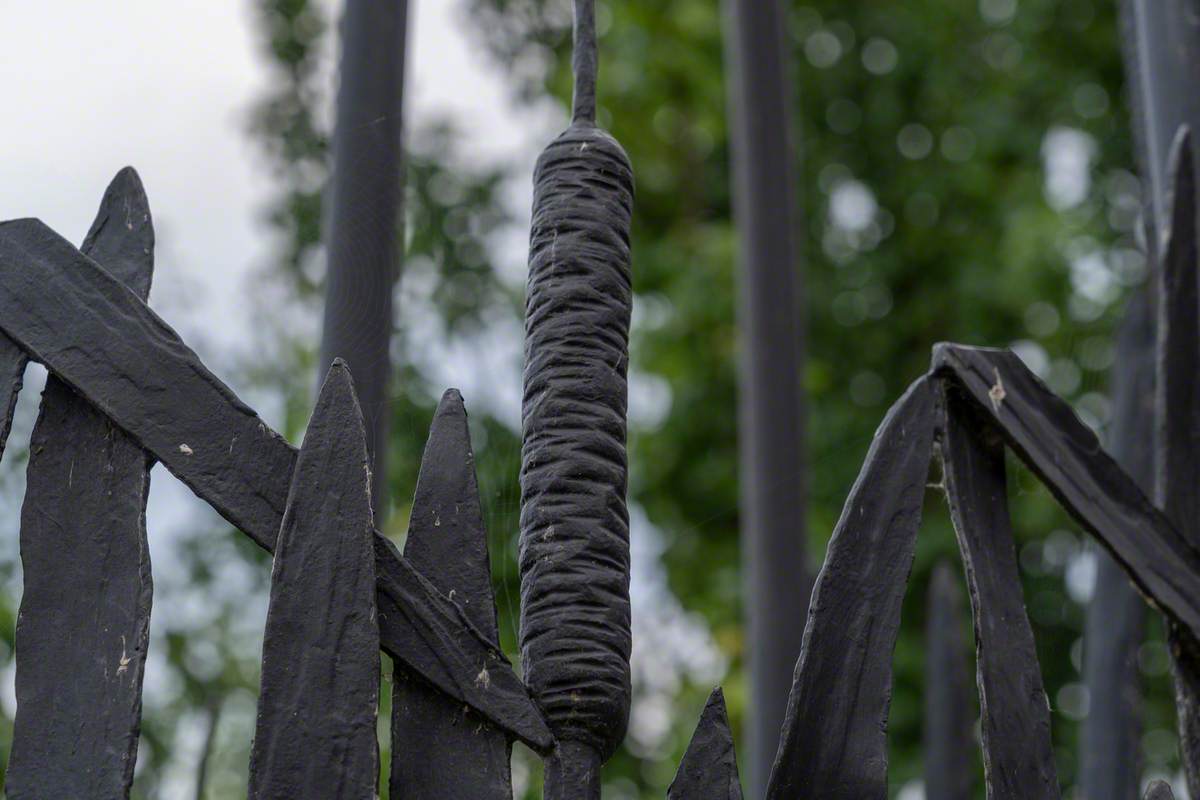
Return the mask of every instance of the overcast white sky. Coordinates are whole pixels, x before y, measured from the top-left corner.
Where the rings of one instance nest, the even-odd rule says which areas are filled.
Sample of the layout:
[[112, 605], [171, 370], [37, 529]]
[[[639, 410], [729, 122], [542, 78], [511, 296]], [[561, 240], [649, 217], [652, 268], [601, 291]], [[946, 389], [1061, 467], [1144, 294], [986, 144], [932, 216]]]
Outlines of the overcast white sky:
[[[272, 189], [245, 131], [247, 112], [269, 79], [255, 37], [249, 3], [243, 0], [125, 0], [118, 4], [47, 0], [35, 3], [0, 0], [0, 84], [3, 88], [3, 122], [0, 133], [0, 219], [36, 215], [74, 241], [85, 233], [107, 181], [125, 163], [137, 167], [147, 187], [161, 242], [152, 301], [169, 320], [188, 332], [188, 319], [204, 319], [206, 334], [234, 341], [248, 332], [240, 290], [242, 277], [267, 251], [268, 243], [255, 218]], [[460, 118], [473, 108], [490, 119], [488, 140], [471, 144], [474, 151], [499, 156], [509, 154], [530, 139], [515, 119], [502, 82], [474, 52], [457, 19], [458, 2], [413, 2], [406, 117], [411, 121], [450, 111]], [[185, 296], [192, 308], [174, 307]], [[338, 4], [323, 0], [332, 13]], [[206, 344], [195, 342], [203, 357]]]

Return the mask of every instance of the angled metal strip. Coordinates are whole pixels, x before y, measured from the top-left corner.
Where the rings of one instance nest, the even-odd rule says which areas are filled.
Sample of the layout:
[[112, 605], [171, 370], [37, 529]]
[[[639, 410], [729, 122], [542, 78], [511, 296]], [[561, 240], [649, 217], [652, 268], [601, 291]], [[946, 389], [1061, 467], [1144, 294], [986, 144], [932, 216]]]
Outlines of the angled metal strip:
[[1056, 396], [1010, 351], [942, 343], [934, 348], [933, 371], [950, 376], [995, 424], [1006, 441], [1074, 518], [1103, 544], [1152, 603], [1195, 633], [1200, 630], [1200, 556], [1101, 446], [1095, 435], [1065, 402]]
[[[495, 642], [499, 637], [488, 550], [465, 409], [458, 390], [448, 390], [441, 399], [427, 440], [413, 503], [404, 554], [409, 563], [445, 595], [454, 599], [478, 630]], [[503, 732], [397, 665], [393, 679], [391, 797], [397, 800], [437, 800], [441, 798], [474, 798], [478, 800], [511, 800], [511, 739]]]
[[[267, 550], [273, 550], [297, 453], [210, 371], [167, 324], [119, 282], [37, 219], [0, 223], [0, 327], [26, 351], [116, 423], [198, 495]], [[390, 541], [375, 535], [382, 647], [419, 675], [541, 752], [553, 746], [553, 737], [508, 662], [463, 615], [457, 605], [441, 595], [402, 559]], [[492, 675], [488, 690], [473, 687], [482, 667]]]
[[887, 794], [887, 755], [886, 728], [892, 681], [892, 658], [921, 515], [937, 413], [931, 380], [922, 377], [894, 404], [880, 426], [834, 532], [814, 590], [779, 747], [767, 793], [768, 800], [794, 800], [806, 798], [885, 798]]
[[944, 465], [947, 496], [966, 571], [975, 626], [985, 777], [989, 800], [1056, 800], [1060, 796], [1050, 735], [1049, 705], [1042, 683], [1032, 630], [1026, 616], [1008, 512], [1003, 442], [998, 433], [954, 386], [946, 392], [946, 419], [941, 451]]
[[722, 690], [718, 687], [711, 693], [691, 740], [667, 793], [668, 800], [743, 800], [733, 738]]
[[373, 593], [375, 584], [369, 462], [361, 413], [345, 363], [335, 360], [319, 396], [300, 451], [273, 562], [270, 599], [265, 632], [257, 723], [250, 761], [249, 797], [253, 800], [282, 798], [355, 800], [374, 797], [378, 779], [378, 747], [376, 731], [380, 669], [379, 636]]
[[973, 795], [973, 735], [974, 719], [965, 646], [962, 635], [960, 577], [948, 563], [942, 562], [935, 568], [928, 593], [925, 647], [924, 724], [923, 736], [925, 793], [928, 800], [969, 800]]
[[[122, 431], [54, 376], [48, 377], [39, 418], [32, 433], [26, 492], [20, 531], [24, 587], [16, 630], [16, 709], [13, 745], [4, 787], [9, 798], [74, 797], [127, 797], [132, 783], [140, 727], [143, 668], [147, 650], [152, 588], [145, 518], [151, 458]], [[154, 234], [145, 194], [136, 172], [126, 168], [111, 182], [83, 248], [144, 301], [152, 275]]]

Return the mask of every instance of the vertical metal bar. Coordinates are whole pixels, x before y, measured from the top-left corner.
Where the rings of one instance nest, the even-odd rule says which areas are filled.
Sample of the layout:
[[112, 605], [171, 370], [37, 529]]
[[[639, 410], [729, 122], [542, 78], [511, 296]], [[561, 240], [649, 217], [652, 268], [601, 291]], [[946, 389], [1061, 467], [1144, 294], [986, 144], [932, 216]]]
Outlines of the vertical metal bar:
[[328, 253], [323, 338], [317, 380], [321, 381], [334, 358], [344, 358], [353, 372], [365, 420], [373, 474], [372, 496], [376, 513], [382, 518], [387, 501], [386, 448], [389, 410], [390, 344], [393, 327], [392, 297], [402, 258], [402, 198], [403, 194], [402, 109], [408, 9], [408, 0], [346, 0], [342, 28], [342, 52], [333, 149], [332, 175], [326, 199], [326, 245]]
[[[1155, 455], [1156, 503], [1192, 548], [1200, 549], [1200, 350], [1200, 253], [1197, 242], [1197, 196], [1190, 131], [1184, 126], [1173, 143], [1170, 167], [1173, 183], [1170, 220], [1160, 266], [1158, 304], [1157, 390], [1155, 412], [1156, 440]], [[1173, 662], [1181, 756], [1191, 796], [1200, 796], [1200, 641], [1181, 625], [1168, 624], [1168, 639]]]
[[734, 207], [739, 236], [739, 327], [743, 352], [739, 383], [739, 430], [743, 592], [746, 606], [747, 644], [751, 688], [748, 771], [751, 796], [762, 796], [779, 736], [794, 663], [799, 653], [812, 582], [806, 551], [806, 494], [803, 373], [804, 330], [799, 251], [799, 209], [792, 124], [793, 104], [785, 6], [780, 0], [725, 0], [729, 126], [733, 151]]
[[[1095, 589], [1088, 607], [1084, 639], [1084, 678], [1091, 701], [1089, 713], [1081, 725], [1080, 786], [1088, 800], [1125, 800], [1138, 794], [1141, 692], [1136, 655], [1142, 640], [1146, 607], [1124, 570], [1104, 551], [1095, 547], [1098, 569]], [[1138, 291], [1130, 300], [1117, 336], [1116, 351], [1111, 377], [1113, 404], [1110, 450], [1113, 457], [1149, 497], [1153, 492], [1154, 343], [1155, 327], [1148, 291]]]
[[551, 800], [599, 800], [600, 768], [624, 739], [630, 704], [629, 518], [626, 503], [627, 473], [626, 438], [628, 335], [632, 298], [630, 237], [633, 197], [633, 171], [620, 144], [593, 123], [596, 74], [594, 0], [575, 0], [576, 91], [573, 124], [543, 151], [535, 168], [526, 316], [521, 485], [521, 642], [525, 678], [559, 744], [547, 763], [545, 796]]
[[254, 800], [341, 798], [375, 798], [378, 779], [377, 709], [379, 685], [379, 634], [375, 598], [375, 568], [368, 460], [363, 422], [346, 364], [335, 360], [314, 409], [297, 462], [275, 552], [265, 635], [258, 715], [250, 762], [249, 799]]
[[[488, 550], [465, 408], [457, 389], [444, 393], [432, 424], [421, 465], [404, 553], [407, 560], [439, 591], [461, 607], [464, 616], [499, 649], [499, 637]], [[442, 798], [471, 798], [475, 800], [509, 800], [512, 796], [509, 737], [411, 673], [397, 662], [394, 669], [390, 790], [392, 800], [438, 800]]]
[[962, 634], [962, 623], [960, 614], [961, 596], [958, 586], [958, 577], [949, 564], [942, 562], [935, 568], [927, 599], [923, 742], [924, 756], [925, 796], [928, 800], [969, 800], [972, 796], [973, 735], [972, 704], [969, 688], [969, 673]]
[[1003, 441], [999, 432], [982, 417], [956, 388], [947, 386], [945, 431], [942, 446], [947, 496], [966, 571], [975, 629], [986, 795], [995, 800], [1056, 800], [1060, 795], [1051, 739], [1049, 702], [1044, 690], [1032, 630], [1026, 615], [1008, 511]]
[[[1165, 229], [1169, 216], [1167, 157], [1172, 138], [1180, 124], [1200, 125], [1200, 96], [1193, 90], [1200, 78], [1200, 4], [1195, 0], [1121, 0], [1123, 53], [1146, 212], [1148, 256], [1153, 265], [1159, 250], [1157, 235]], [[1081, 740], [1081, 788], [1090, 799], [1115, 800], [1133, 796], [1137, 780], [1140, 692], [1132, 662], [1143, 631], [1144, 611], [1120, 568], [1101, 552], [1096, 583], [1085, 632], [1085, 679], [1091, 700], [1090, 712], [1083, 724]], [[1142, 407], [1154, 393], [1154, 374], [1146, 368], [1153, 360], [1154, 320], [1147, 297], [1132, 299], [1118, 339], [1113, 375], [1113, 416], [1112, 445], [1115, 458], [1149, 495], [1153, 494], [1151, 415]]]
[[[24, 589], [16, 630], [16, 719], [5, 789], [9, 798], [88, 797], [127, 797], [133, 777], [140, 726], [143, 669], [148, 641], [152, 586], [144, 516], [152, 460], [139, 445], [54, 375], [48, 377], [40, 411], [31, 439], [27, 487], [20, 528]], [[142, 184], [132, 168], [119, 172], [108, 188], [82, 249], [143, 300], [149, 293], [153, 265], [154, 233]]]

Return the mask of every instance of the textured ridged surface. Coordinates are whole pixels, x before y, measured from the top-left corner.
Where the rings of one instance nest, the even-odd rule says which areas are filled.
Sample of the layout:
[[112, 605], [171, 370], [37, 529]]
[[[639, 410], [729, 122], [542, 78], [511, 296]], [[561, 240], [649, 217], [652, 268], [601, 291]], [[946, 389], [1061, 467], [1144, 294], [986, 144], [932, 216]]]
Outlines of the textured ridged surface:
[[946, 391], [946, 421], [942, 449], [947, 497], [965, 568], [974, 620], [986, 794], [992, 800], [1056, 800], [1060, 795], [1051, 740], [1049, 702], [1044, 690], [1031, 627], [1026, 615], [1008, 511], [1003, 442], [998, 433], [954, 387]]
[[624, 737], [630, 697], [630, 645], [628, 514], [626, 503], [626, 372], [631, 293], [629, 234], [632, 204], [632, 172], [623, 151], [609, 135], [585, 123], [576, 123], [547, 148], [537, 164], [526, 314], [526, 356], [524, 376], [521, 547], [522, 602], [521, 641], [526, 680], [557, 738], [584, 743], [606, 759]]
[[767, 789], [768, 800], [793, 800], [797, 798], [882, 799], [887, 797], [887, 721], [891, 694], [893, 653], [920, 520], [937, 414], [930, 380], [922, 377], [893, 405], [879, 428], [831, 538], [823, 568], [817, 577], [779, 749]]
[[345, 362], [334, 361], [310, 420], [295, 470], [273, 562], [270, 601], [264, 637], [258, 717], [250, 762], [250, 800], [369, 800], [374, 797], [378, 775], [376, 729], [380, 660], [374, 592], [375, 583], [369, 463], [362, 417]]
[[733, 738], [722, 690], [716, 687], [710, 696], [674, 779], [667, 792], [668, 800], [743, 800]]
[[[432, 424], [421, 464], [404, 552], [406, 559], [443, 594], [454, 598], [478, 630], [495, 642], [499, 637], [486, 536], [465, 409], [457, 389], [444, 393]], [[393, 680], [391, 796], [394, 800], [510, 800], [512, 793], [509, 739], [504, 733], [397, 665]]]
[[[272, 430], [204, 365], [169, 326], [128, 289], [38, 220], [0, 223], [0, 327], [36, 359], [105, 414], [208, 503], [267, 550], [274, 549], [297, 451]], [[537, 750], [549, 750], [554, 740], [526, 690], [494, 643], [473, 626], [454, 602], [445, 597], [407, 563], [387, 539], [374, 536], [381, 644], [386, 651], [443, 691], [460, 700]], [[475, 684], [481, 667], [487, 665], [491, 679], [486, 688]]]
[[960, 606], [959, 575], [949, 563], [941, 562], [934, 570], [927, 600], [923, 734], [925, 789], [925, 800], [971, 800], [973, 785], [974, 717]]
[[[127, 798], [138, 748], [143, 670], [148, 642], [152, 589], [145, 516], [151, 459], [136, 443], [53, 375], [47, 379], [39, 417], [32, 434], [20, 533], [24, 588], [16, 629], [16, 715], [5, 789], [8, 798]], [[134, 170], [120, 171], [108, 188], [82, 250], [145, 300], [152, 277], [154, 234], [145, 194]]]

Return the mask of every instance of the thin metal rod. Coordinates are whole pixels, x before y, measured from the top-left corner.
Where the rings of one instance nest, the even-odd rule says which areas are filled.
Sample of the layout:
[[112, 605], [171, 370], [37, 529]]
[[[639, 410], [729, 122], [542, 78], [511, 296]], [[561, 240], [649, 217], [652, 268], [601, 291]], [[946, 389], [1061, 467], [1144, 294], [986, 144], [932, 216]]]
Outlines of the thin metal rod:
[[728, 85], [734, 181], [734, 207], [739, 240], [738, 287], [740, 297], [738, 327], [743, 350], [739, 378], [739, 441], [742, 567], [750, 673], [748, 796], [762, 797], [773, 763], [803, 633], [813, 580], [807, 555], [804, 363], [804, 322], [800, 252], [800, 210], [796, 187], [796, 153], [791, 115], [794, 104], [784, 8], [780, 0], [726, 0], [726, 50], [732, 68]]
[[596, 118], [596, 89], [598, 69], [598, 51], [594, 0], [575, 0], [573, 67], [574, 77], [573, 122], [594, 123]]
[[392, 289], [400, 274], [402, 233], [401, 203], [403, 194], [402, 111], [408, 0], [347, 0], [342, 25], [342, 50], [333, 151], [333, 169], [327, 196], [325, 236], [328, 254], [323, 339], [316, 379], [321, 382], [334, 358], [346, 359], [355, 380], [367, 429], [372, 472], [372, 503], [376, 518], [382, 522], [387, 504], [386, 446], [389, 408], [390, 344], [393, 327]]

